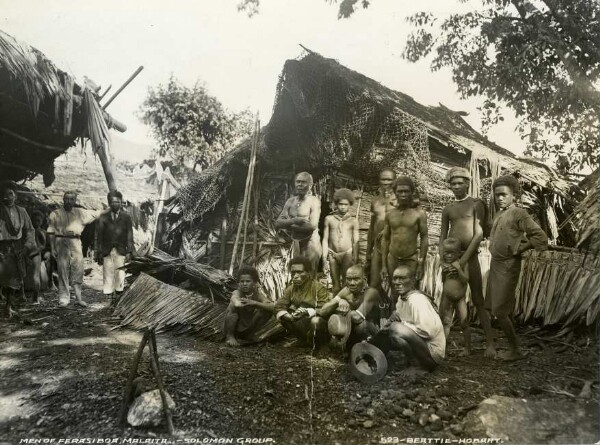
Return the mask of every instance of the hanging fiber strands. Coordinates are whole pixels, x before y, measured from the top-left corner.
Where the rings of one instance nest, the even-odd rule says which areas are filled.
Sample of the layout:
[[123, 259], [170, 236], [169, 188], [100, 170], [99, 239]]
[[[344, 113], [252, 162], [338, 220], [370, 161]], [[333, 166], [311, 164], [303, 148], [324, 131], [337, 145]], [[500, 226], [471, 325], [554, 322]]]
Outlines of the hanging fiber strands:
[[100, 150], [104, 151], [109, 159], [110, 158], [109, 151], [110, 138], [109, 134], [109, 130], [103, 115], [103, 113], [91, 90], [86, 87], [83, 94], [83, 110], [85, 118], [85, 127], [82, 136], [90, 139], [94, 155]]
[[142, 272], [139, 277], [123, 295], [116, 307], [114, 314], [118, 319], [119, 326], [139, 330], [147, 328], [154, 328], [157, 332], [170, 331], [176, 334], [189, 333], [194, 333], [205, 339], [222, 339], [222, 326], [227, 304], [222, 302], [215, 303], [213, 299], [205, 296], [164, 283]]
[[224, 271], [215, 268], [209, 265], [203, 264], [187, 259], [173, 257], [166, 253], [155, 248], [152, 253], [145, 257], [137, 257], [125, 266], [125, 270], [129, 273], [135, 276], [144, 273], [151, 275], [156, 278], [171, 282], [178, 284], [187, 280], [191, 281], [194, 289], [203, 294], [209, 296], [214, 300], [225, 303], [229, 301], [231, 292], [236, 288], [235, 282], [232, 277]]
[[600, 199], [600, 179], [596, 179], [587, 195], [574, 211], [579, 228], [577, 235], [577, 247], [586, 249], [596, 254], [600, 253], [600, 207], [598, 203]]
[[471, 177], [469, 187], [469, 195], [474, 198], [479, 198], [481, 195], [481, 190], [479, 168], [479, 159], [478, 152], [474, 150], [471, 152], [469, 168], [470, 173]]

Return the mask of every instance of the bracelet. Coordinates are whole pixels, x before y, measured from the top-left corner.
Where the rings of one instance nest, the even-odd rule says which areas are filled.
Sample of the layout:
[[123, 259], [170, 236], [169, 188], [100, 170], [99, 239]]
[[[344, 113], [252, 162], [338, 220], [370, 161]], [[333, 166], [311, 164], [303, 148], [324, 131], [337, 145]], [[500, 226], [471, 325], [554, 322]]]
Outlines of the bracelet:
[[362, 318], [363, 321], [366, 320], [366, 317], [357, 309], [355, 312], [359, 314]]

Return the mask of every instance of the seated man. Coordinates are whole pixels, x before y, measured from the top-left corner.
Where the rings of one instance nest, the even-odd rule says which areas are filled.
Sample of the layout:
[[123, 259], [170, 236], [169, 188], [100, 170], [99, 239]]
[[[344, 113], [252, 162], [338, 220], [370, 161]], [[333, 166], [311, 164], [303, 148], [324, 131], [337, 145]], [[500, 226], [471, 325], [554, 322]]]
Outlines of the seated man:
[[225, 316], [225, 322], [224, 327], [226, 338], [226, 344], [229, 346], [239, 346], [238, 338], [245, 340], [251, 340], [254, 333], [263, 326], [273, 313], [274, 304], [270, 301], [258, 287], [259, 279], [258, 272], [254, 267], [248, 266], [242, 266], [238, 272], [238, 289], [233, 292]]
[[[363, 267], [360, 265], [353, 265], [348, 268], [346, 275], [345, 287], [330, 301], [324, 305], [320, 311], [321, 316], [326, 318], [331, 315], [333, 317], [349, 317], [350, 321], [350, 332], [344, 346], [347, 351], [353, 346], [352, 345], [363, 340], [372, 335], [376, 334], [378, 330], [379, 316], [378, 312], [379, 292], [372, 287], [368, 287], [365, 279]], [[335, 333], [330, 330], [330, 334], [335, 336]]]
[[319, 345], [326, 342], [329, 338], [326, 319], [320, 316], [320, 310], [330, 297], [326, 287], [312, 278], [313, 270], [311, 261], [305, 257], [294, 257], [289, 264], [292, 284], [286, 288], [283, 295], [275, 304], [275, 310], [276, 318], [286, 330], [292, 333], [301, 340], [310, 345]]
[[443, 326], [440, 318], [429, 297], [414, 288], [416, 279], [414, 269], [407, 265], [400, 265], [393, 272], [392, 281], [394, 288], [398, 295], [396, 309], [388, 320], [388, 324], [382, 330], [373, 343], [385, 352], [390, 349], [399, 350], [409, 357], [415, 357], [422, 366], [430, 371], [434, 370], [443, 359], [445, 355], [445, 339]]

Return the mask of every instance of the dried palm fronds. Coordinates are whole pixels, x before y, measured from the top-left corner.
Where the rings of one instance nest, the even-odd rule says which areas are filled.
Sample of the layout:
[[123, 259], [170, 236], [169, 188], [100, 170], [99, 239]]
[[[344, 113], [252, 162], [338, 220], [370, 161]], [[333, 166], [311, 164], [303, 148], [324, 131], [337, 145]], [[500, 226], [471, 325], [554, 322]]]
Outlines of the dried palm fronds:
[[110, 159], [109, 147], [110, 141], [110, 137], [108, 127], [104, 118], [103, 113], [91, 90], [86, 87], [83, 94], [83, 111], [85, 118], [85, 125], [82, 137], [86, 137], [90, 139], [94, 155], [100, 150], [103, 150], [108, 158]]
[[216, 302], [211, 298], [164, 283], [142, 272], [139, 277], [123, 295], [115, 309], [114, 315], [120, 319], [118, 327], [127, 327], [132, 329], [141, 330], [147, 327], [155, 328], [157, 332], [170, 331], [177, 334], [186, 333], [195, 333], [204, 338], [221, 338], [223, 321], [227, 305], [222, 302]]
[[21, 84], [30, 103], [34, 116], [37, 116], [40, 104], [47, 98], [56, 96], [67, 97], [71, 94], [63, 85], [61, 78], [68, 75], [62, 72], [38, 50], [26, 44], [20, 42], [4, 32], [0, 31], [0, 69], [4, 69], [9, 72], [10, 77]]
[[600, 258], [592, 255], [587, 255], [577, 252], [568, 253], [556, 251], [547, 251], [543, 252], [530, 252], [526, 254], [523, 262], [519, 284], [517, 288], [515, 312], [524, 321], [536, 318], [541, 319], [545, 325], [560, 323], [567, 325], [585, 322], [588, 326], [598, 321], [598, 314], [600, 294]]
[[145, 257], [137, 257], [125, 266], [125, 270], [132, 275], [136, 276], [143, 272], [166, 282], [179, 283], [190, 280], [195, 290], [220, 302], [228, 302], [232, 291], [236, 288], [235, 280], [224, 271], [215, 268], [209, 265], [200, 263], [187, 259], [173, 257], [157, 248], [152, 253]]

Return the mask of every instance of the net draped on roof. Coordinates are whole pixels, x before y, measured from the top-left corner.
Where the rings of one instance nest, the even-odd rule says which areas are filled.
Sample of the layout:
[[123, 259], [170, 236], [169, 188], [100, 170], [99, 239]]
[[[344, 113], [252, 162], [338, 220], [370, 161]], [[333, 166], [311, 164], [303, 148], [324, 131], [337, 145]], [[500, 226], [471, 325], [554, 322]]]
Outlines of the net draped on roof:
[[[448, 198], [448, 190], [439, 174], [432, 168], [429, 147], [432, 138], [445, 144], [450, 152], [468, 152], [477, 148], [507, 161], [506, 165], [512, 172], [512, 165], [527, 166], [510, 152], [490, 142], [466, 123], [459, 114], [443, 106], [431, 107], [421, 105], [409, 96], [392, 90], [361, 74], [344, 67], [336, 61], [307, 50], [301, 58], [286, 61], [278, 82], [273, 114], [269, 123], [261, 131], [258, 159], [262, 171], [284, 172], [290, 174], [305, 170], [310, 171], [317, 181], [323, 175], [343, 171], [371, 183], [383, 167], [391, 167], [399, 173], [409, 175], [416, 179], [418, 191], [424, 201], [432, 206], [441, 206]], [[194, 181], [180, 190], [179, 198], [185, 220], [192, 221], [201, 217], [216, 206], [227, 190], [233, 187], [242, 196], [251, 145], [250, 138], [226, 155]], [[531, 179], [550, 176], [542, 167], [526, 166], [540, 174]]]

